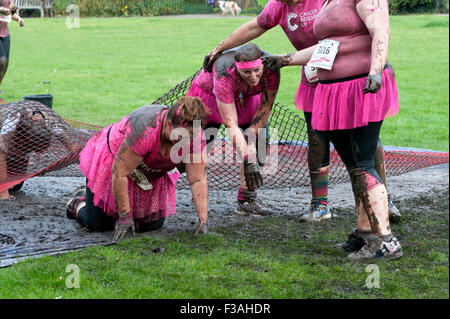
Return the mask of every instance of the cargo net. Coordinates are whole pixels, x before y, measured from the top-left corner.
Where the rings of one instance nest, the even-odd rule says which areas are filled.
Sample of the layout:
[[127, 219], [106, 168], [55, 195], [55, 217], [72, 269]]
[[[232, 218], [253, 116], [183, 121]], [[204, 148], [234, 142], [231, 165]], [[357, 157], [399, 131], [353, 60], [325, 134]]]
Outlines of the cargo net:
[[60, 169], [78, 161], [79, 154], [89, 139], [100, 127], [71, 121], [66, 121], [48, 107], [38, 102], [32, 101], [21, 101], [17, 102], [0, 104], [0, 192], [10, 189], [15, 190], [20, 186], [22, 182], [31, 177]]
[[[29, 101], [22, 101], [0, 105], [0, 192], [13, 187], [31, 177], [50, 173], [55, 176], [82, 176], [76, 165], [70, 165], [78, 162], [81, 150], [92, 135], [102, 127], [60, 118], [55, 112], [40, 103]], [[264, 188], [275, 188], [305, 186], [310, 185], [307, 157], [308, 144], [306, 123], [300, 113], [277, 103], [273, 108], [268, 122], [269, 128], [267, 154], [262, 170], [264, 179]], [[209, 189], [231, 189], [240, 185], [239, 165], [236, 161], [236, 155], [225, 129], [222, 125], [208, 157], [207, 169]], [[386, 172], [388, 176], [395, 176], [423, 168], [450, 162], [448, 153], [426, 151], [420, 152], [408, 150], [385, 150]], [[171, 105], [177, 103], [178, 99], [186, 94], [194, 78], [198, 75], [198, 71], [156, 100], [152, 104]], [[330, 155], [330, 183], [338, 183], [350, 180], [347, 171], [337, 152], [331, 146]], [[32, 138], [30, 132], [26, 133], [25, 127], [40, 128], [49, 134], [49, 139], [33, 131], [36, 135]], [[189, 184], [184, 173], [177, 184], [177, 188], [189, 188]], [[6, 160], [6, 174], [4, 173], [5, 161], [1, 159], [2, 153]]]

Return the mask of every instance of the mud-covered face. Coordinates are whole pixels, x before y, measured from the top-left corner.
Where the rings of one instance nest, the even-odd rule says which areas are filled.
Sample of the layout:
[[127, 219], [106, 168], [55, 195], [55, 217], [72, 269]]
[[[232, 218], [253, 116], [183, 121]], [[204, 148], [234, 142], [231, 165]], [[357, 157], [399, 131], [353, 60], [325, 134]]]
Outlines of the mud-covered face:
[[242, 79], [243, 80], [249, 85], [253, 87], [259, 84], [260, 81], [263, 74], [263, 69], [264, 69], [263, 65], [258, 67], [246, 69], [237, 69]]

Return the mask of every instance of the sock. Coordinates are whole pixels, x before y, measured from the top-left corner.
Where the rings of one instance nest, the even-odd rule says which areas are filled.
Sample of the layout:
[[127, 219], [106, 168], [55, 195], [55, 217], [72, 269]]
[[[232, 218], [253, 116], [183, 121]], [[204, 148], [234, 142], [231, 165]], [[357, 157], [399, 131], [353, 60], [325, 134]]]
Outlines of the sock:
[[325, 168], [327, 169], [321, 169], [317, 174], [316, 172], [311, 174], [311, 178], [313, 198], [314, 198], [316, 203], [318, 202], [319, 204], [326, 205], [328, 204], [328, 197], [327, 199], [328, 191], [328, 180], [329, 168]]
[[237, 197], [238, 201], [245, 201], [244, 192], [243, 194], [243, 189], [241, 188], [238, 189], [238, 193]]

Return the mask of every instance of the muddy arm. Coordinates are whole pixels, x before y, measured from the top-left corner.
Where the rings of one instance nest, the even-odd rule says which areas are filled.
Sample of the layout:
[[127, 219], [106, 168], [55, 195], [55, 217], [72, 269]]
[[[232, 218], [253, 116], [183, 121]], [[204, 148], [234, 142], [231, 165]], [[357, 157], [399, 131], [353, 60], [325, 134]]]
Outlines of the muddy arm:
[[263, 57], [264, 66], [274, 72], [278, 72], [283, 67], [287, 66], [291, 66], [302, 65], [303, 66], [307, 64], [311, 58], [314, 51], [317, 45], [315, 45], [299, 51], [298, 51], [281, 55], [271, 55]]
[[258, 23], [256, 18], [252, 20], [239, 27], [229, 36], [217, 46], [214, 50], [218, 51], [222, 51], [230, 49], [248, 42], [260, 36], [266, 32], [266, 29], [262, 28]]
[[204, 63], [204, 69], [210, 73], [214, 62], [220, 55], [224, 50], [228, 50], [248, 42], [262, 35], [266, 30], [259, 25], [256, 18], [255, 18], [236, 29], [231, 35], [224, 40], [218, 44], [218, 46], [205, 56]]
[[243, 134], [238, 126], [238, 121], [237, 116], [236, 107], [235, 103], [224, 103], [216, 99], [221, 116], [224, 124], [228, 130], [230, 137], [234, 146], [242, 158], [249, 157], [249, 153], [256, 155], [256, 149], [249, 150], [247, 143]]
[[376, 2], [372, 0], [362, 0], [355, 6], [360, 17], [365, 24], [372, 38], [371, 62], [371, 66], [369, 74], [373, 75], [377, 73], [381, 73], [387, 61], [389, 42], [390, 31], [389, 20], [389, 15], [388, 4], [386, 0], [381, 0]]
[[208, 221], [208, 192], [207, 177], [205, 169], [206, 165], [206, 147], [202, 154], [200, 163], [195, 163], [192, 156], [190, 163], [186, 163], [186, 172], [187, 176], [190, 186], [194, 202], [199, 219], [199, 225], [206, 224]]
[[142, 162], [143, 158], [136, 154], [125, 141], [123, 141], [114, 159], [112, 170], [112, 190], [113, 194], [116, 204], [119, 213], [127, 213], [127, 218], [132, 217], [130, 213], [131, 210], [129, 201], [128, 192], [128, 177], [137, 166]]
[[265, 126], [270, 116], [273, 104], [277, 95], [278, 90], [267, 90], [267, 100], [264, 93], [262, 94], [260, 106], [258, 108], [251, 122], [250, 128], [254, 131], [255, 134], [258, 134], [258, 130]]

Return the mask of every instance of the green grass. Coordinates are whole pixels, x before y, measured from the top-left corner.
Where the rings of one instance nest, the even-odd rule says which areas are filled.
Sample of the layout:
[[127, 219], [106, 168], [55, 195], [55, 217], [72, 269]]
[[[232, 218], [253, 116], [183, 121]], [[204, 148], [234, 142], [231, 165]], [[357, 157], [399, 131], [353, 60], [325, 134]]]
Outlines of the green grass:
[[[448, 298], [448, 198], [437, 193], [433, 204], [422, 198], [413, 203], [401, 224], [393, 225], [393, 232], [400, 238], [406, 255], [398, 261], [380, 262], [381, 289], [364, 288], [367, 264], [346, 262], [346, 254], [333, 248], [333, 243], [344, 239], [355, 219], [343, 213], [344, 218], [328, 223], [305, 225], [292, 218], [273, 218], [213, 230], [215, 234], [200, 238], [184, 233], [158, 238], [140, 238], [123, 241], [112, 247], [89, 248], [81, 252], [26, 261], [0, 271], [0, 298], [295, 298]], [[27, 20], [23, 30], [13, 24], [10, 68], [2, 85], [3, 99], [14, 101], [29, 93], [44, 93], [43, 89], [31, 91], [40, 81], [51, 81], [55, 110], [65, 117], [103, 126], [117, 120], [135, 108], [152, 101], [197, 70], [201, 65], [204, 55], [246, 19], [205, 19], [131, 18], [127, 19], [82, 19], [80, 29], [66, 29], [64, 19]], [[391, 32], [390, 59], [396, 69], [400, 98], [400, 115], [386, 121], [382, 133], [383, 144], [448, 150], [448, 16], [391, 17]], [[291, 52], [292, 47], [280, 30], [276, 28], [256, 41], [263, 49], [273, 53]], [[299, 80], [300, 68], [282, 70], [282, 83], [278, 98], [281, 103], [291, 105]], [[81, 289], [67, 289], [65, 266], [74, 263], [80, 267]], [[165, 254], [151, 254], [152, 248], [165, 247]], [[430, 215], [423, 212], [440, 212]]]
[[[436, 194], [435, 199], [418, 198], [409, 202], [410, 206], [399, 206], [406, 214], [400, 224], [393, 224], [393, 231], [401, 240], [405, 255], [396, 261], [376, 261], [380, 271], [380, 289], [365, 287], [367, 275], [366, 268], [370, 263], [355, 263], [346, 261], [346, 253], [333, 247], [333, 243], [344, 240], [355, 217], [348, 212], [336, 212], [343, 218], [332, 221], [313, 224], [299, 223], [297, 218], [270, 218], [249, 223], [214, 229], [214, 233], [208, 236], [196, 238], [190, 233], [180, 233], [175, 235], [156, 238], [146, 237], [122, 241], [115, 246], [89, 249], [56, 257], [45, 257], [20, 263], [10, 268], [0, 270], [0, 298], [216, 298], [449, 298], [448, 245], [448, 204], [443, 195]], [[68, 289], [65, 284], [67, 277], [66, 266], [74, 263], [80, 268], [80, 289]], [[159, 247], [166, 248], [163, 253], [153, 255], [152, 250]]]
[[[40, 81], [52, 81], [51, 91], [54, 95], [54, 109], [64, 117], [99, 125], [106, 125], [119, 119], [137, 107], [150, 103], [201, 67], [204, 55], [246, 20], [241, 18], [227, 19], [177, 19], [160, 17], [156, 18], [141, 18], [81, 19], [81, 29], [66, 29], [66, 19], [28, 19], [24, 28], [11, 23], [11, 56], [10, 67], [2, 85], [3, 99], [11, 101], [18, 100], [25, 94], [46, 92], [44, 86], [33, 89]], [[384, 123], [381, 135], [384, 145], [405, 146], [448, 151], [449, 114], [448, 99], [449, 45], [448, 16], [392, 16], [391, 21], [391, 38], [389, 58], [396, 70], [400, 99], [400, 114]], [[293, 107], [293, 98], [300, 79], [300, 67], [282, 69], [282, 81], [277, 101]], [[293, 48], [280, 28], [276, 28], [254, 41], [262, 48], [272, 53], [292, 52]]]

